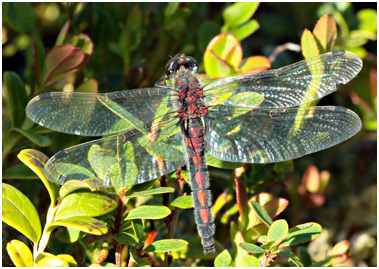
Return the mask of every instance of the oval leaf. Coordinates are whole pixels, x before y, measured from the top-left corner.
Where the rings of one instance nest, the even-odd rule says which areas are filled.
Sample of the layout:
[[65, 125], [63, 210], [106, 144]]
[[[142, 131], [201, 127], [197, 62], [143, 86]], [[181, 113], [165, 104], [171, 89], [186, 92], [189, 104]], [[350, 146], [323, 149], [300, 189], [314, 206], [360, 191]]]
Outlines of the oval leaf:
[[10, 114], [11, 122], [13, 127], [20, 127], [23, 123], [25, 119], [25, 108], [27, 104], [27, 96], [25, 88], [24, 83], [18, 75], [14, 72], [8, 72], [4, 72], [3, 79], [4, 77], [5, 96]]
[[271, 226], [272, 222], [272, 221], [270, 217], [263, 207], [258, 203], [254, 201], [252, 201], [251, 204], [253, 206], [255, 213], [262, 222], [268, 226]]
[[333, 18], [330, 14], [324, 14], [318, 21], [313, 31], [313, 34], [318, 46], [320, 53], [325, 53], [331, 51], [333, 47], [337, 37], [337, 29], [336, 24]]
[[144, 205], [133, 209], [126, 215], [125, 220], [140, 219], [161, 219], [167, 217], [170, 213], [171, 215], [171, 210], [167, 207], [158, 205], [156, 206], [152, 206]]
[[85, 55], [82, 49], [78, 48], [71, 44], [63, 44], [58, 46], [57, 46], [50, 50], [46, 57], [45, 61], [46, 73], [46, 77], [44, 81], [45, 85], [48, 82], [53, 82], [63, 78], [74, 72], [76, 72], [78, 68], [82, 65], [85, 58]]
[[246, 22], [252, 17], [259, 5], [259, 3], [257, 2], [241, 2], [239, 3], [235, 3], [227, 7], [224, 11], [222, 15], [224, 20], [226, 24], [232, 27], [234, 26], [235, 27], [240, 25]]
[[69, 218], [77, 216], [86, 216], [91, 217], [100, 216], [110, 212], [114, 210], [118, 205], [118, 200], [116, 196], [108, 196], [104, 194], [85, 192], [79, 192], [75, 193], [72, 193], [65, 197], [62, 201], [55, 215], [57, 219], [62, 219]]
[[288, 233], [288, 223], [283, 219], [273, 222], [269, 229], [267, 236], [267, 240], [268, 242], [273, 241], [275, 242], [274, 245], [275, 246], [287, 237]]
[[97, 190], [96, 186], [100, 186], [104, 182], [102, 180], [97, 178], [92, 178], [94, 179], [88, 178], [90, 179], [80, 180], [69, 180], [65, 182], [59, 190], [59, 198], [62, 199], [69, 194], [79, 189], [89, 189], [93, 191]]
[[251, 56], [244, 60], [240, 69], [243, 72], [250, 72], [257, 71], [255, 72], [266, 70], [270, 68], [271, 67], [271, 63], [267, 57], [261, 56]]
[[79, 229], [66, 227], [62, 227], [58, 229], [57, 230], [54, 234], [57, 239], [61, 242], [66, 243], [73, 243], [77, 241], [81, 238], [85, 236], [86, 234], [81, 232]]
[[266, 250], [256, 245], [249, 243], [242, 243], [241, 242], [240, 247], [250, 253], [266, 253]]
[[45, 257], [36, 262], [36, 267], [69, 267], [69, 263], [64, 258], [52, 255], [52, 256]]
[[249, 36], [259, 29], [260, 25], [259, 25], [258, 21], [254, 20], [250, 20], [250, 21], [241, 26], [237, 28], [231, 29], [229, 32], [234, 35], [237, 39], [241, 41]]
[[254, 256], [246, 255], [248, 256], [243, 257], [240, 264], [240, 267], [261, 267], [260, 261]]
[[57, 257], [63, 259], [68, 263], [70, 267], [77, 267], [77, 263], [74, 258], [70, 255], [66, 254], [60, 254], [58, 255], [57, 256]]
[[214, 264], [215, 267], [231, 267], [232, 265], [232, 258], [227, 249], [226, 249], [218, 255], [215, 259]]
[[316, 41], [312, 33], [307, 29], [305, 29], [301, 38], [301, 43], [302, 53], [305, 59], [320, 55], [319, 54], [319, 49], [318, 49]]
[[23, 234], [28, 238], [35, 243], [37, 243], [41, 235], [41, 225], [38, 213], [34, 206], [26, 196], [18, 190], [12, 186], [4, 183], [2, 183], [2, 221], [14, 228]]
[[188, 195], [184, 196], [180, 196], [178, 197], [170, 203], [170, 206], [179, 207], [177, 208], [186, 209], [192, 208], [194, 207], [193, 203], [193, 199], [192, 196]]
[[16, 267], [33, 267], [33, 256], [28, 246], [24, 243], [21, 241], [17, 240], [13, 240], [9, 242], [8, 241], [6, 248], [9, 256]]
[[164, 239], [166, 240], [161, 240], [153, 242], [152, 244], [145, 248], [143, 252], [145, 253], [150, 252], [161, 252], [176, 251], [181, 249], [187, 246], [188, 244], [188, 242], [184, 240], [180, 239]]
[[319, 236], [322, 230], [322, 228], [319, 224], [311, 222], [312, 223], [307, 223], [298, 225], [294, 227], [289, 230], [289, 233], [285, 241], [281, 244], [279, 245], [282, 247], [287, 246], [291, 246], [299, 244], [308, 242], [314, 239]]
[[156, 188], [145, 190], [146, 191], [136, 192], [132, 194], [127, 196], [128, 199], [140, 196], [156, 195], [159, 194], [167, 193], [171, 193], [175, 191], [175, 189], [171, 187], [158, 187], [160, 188]]
[[93, 93], [97, 93], [98, 91], [98, 83], [96, 79], [89, 79], [80, 84], [76, 89], [75, 87], [75, 92], [80, 92]]
[[74, 228], [90, 234], [98, 235], [102, 235], [108, 233], [108, 229], [104, 222], [101, 221], [94, 218], [83, 216], [79, 216], [81, 217], [72, 217], [61, 220], [51, 223], [46, 227], [47, 231], [51, 231], [57, 227], [60, 226], [64, 226], [70, 228]]
[[138, 237], [132, 234], [125, 232], [121, 232], [123, 233], [117, 233], [113, 235], [114, 238], [118, 243], [126, 245], [130, 245], [138, 243], [139, 241]]
[[2, 12], [3, 16], [3, 20], [8, 23], [11, 28], [17, 32], [26, 34], [30, 33], [34, 29], [35, 23], [35, 14], [33, 8], [29, 2], [22, 2], [16, 3], [4, 3]]
[[12, 130], [16, 131], [24, 136], [35, 144], [39, 145], [37, 146], [45, 147], [50, 146], [52, 142], [51, 140], [48, 136], [40, 134], [36, 134], [28, 130], [24, 130], [19, 128], [15, 128]]
[[55, 184], [54, 184], [47, 180], [44, 174], [44, 168], [48, 160], [48, 157], [44, 154], [36, 150], [31, 149], [21, 150], [20, 153], [16, 156], [26, 165], [36, 174], [37, 174], [45, 186], [48, 191], [52, 203], [56, 203], [55, 202], [58, 196], [58, 190], [59, 186]]

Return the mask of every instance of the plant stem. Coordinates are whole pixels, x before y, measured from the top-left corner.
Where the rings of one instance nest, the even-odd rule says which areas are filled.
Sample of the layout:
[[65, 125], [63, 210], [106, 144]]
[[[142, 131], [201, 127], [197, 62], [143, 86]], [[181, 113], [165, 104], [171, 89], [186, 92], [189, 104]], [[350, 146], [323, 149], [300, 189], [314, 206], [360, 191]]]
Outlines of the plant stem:
[[[171, 219], [168, 224], [168, 234], [167, 239], [172, 239], [173, 238], [177, 223], [179, 215], [179, 214], [181, 210], [180, 208], [175, 208]], [[183, 196], [184, 183], [184, 179], [181, 175], [181, 170], [180, 168], [177, 172], [178, 186], [178, 191], [177, 195], [178, 197]], [[172, 261], [172, 257], [171, 252], [166, 252], [165, 255], [164, 263], [163, 267], [169, 267]]]
[[[126, 189], [127, 188], [122, 188], [120, 191], [120, 195], [118, 209], [117, 207], [115, 218], [115, 227], [113, 233], [113, 234], [118, 233], [121, 225], [122, 220], [122, 216], [124, 203], [124, 196]], [[113, 240], [115, 252], [115, 256], [116, 264], [118, 267], [121, 267], [122, 246], [123, 245], [114, 240]]]

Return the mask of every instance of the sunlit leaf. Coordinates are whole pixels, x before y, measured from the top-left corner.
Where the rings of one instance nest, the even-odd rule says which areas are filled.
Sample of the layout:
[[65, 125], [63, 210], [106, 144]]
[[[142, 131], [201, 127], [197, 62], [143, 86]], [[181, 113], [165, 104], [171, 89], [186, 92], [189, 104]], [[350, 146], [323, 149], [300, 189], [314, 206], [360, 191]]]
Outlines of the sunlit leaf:
[[160, 252], [177, 251], [187, 246], [188, 244], [189, 243], [184, 240], [180, 239], [166, 239], [162, 240], [159, 240], [154, 242], [144, 249], [144, 253], [151, 252]]
[[160, 219], [164, 218], [170, 214], [171, 214], [171, 210], [167, 207], [158, 205], [154, 206], [143, 205], [133, 209], [129, 211], [125, 218], [125, 220], [139, 219]]
[[324, 14], [318, 21], [313, 31], [313, 34], [316, 41], [319, 49], [319, 53], [325, 53], [331, 51], [334, 45], [335, 41], [337, 37], [337, 27], [335, 22], [333, 18], [330, 14]]
[[214, 266], [217, 267], [231, 267], [232, 265], [232, 258], [227, 249], [226, 249], [218, 255], [215, 259], [214, 262]]
[[9, 242], [8, 241], [6, 248], [7, 252], [13, 263], [16, 267], [33, 267], [33, 256], [28, 246], [24, 243], [21, 241], [17, 240], [13, 240]]
[[265, 253], [266, 251], [266, 250], [256, 245], [249, 243], [242, 243], [241, 242], [240, 247], [250, 253]]
[[246, 255], [248, 256], [243, 257], [240, 264], [240, 267], [261, 267], [260, 261], [254, 256]]
[[170, 203], [170, 206], [179, 207], [177, 208], [186, 209], [193, 208], [193, 199], [191, 195], [187, 195], [185, 196], [180, 196], [178, 197]]
[[41, 234], [41, 225], [39, 217], [37, 211], [33, 205], [27, 197], [17, 189], [12, 186], [2, 182], [2, 221], [17, 230], [23, 234], [28, 238], [36, 244], [40, 238]]
[[252, 201], [251, 204], [253, 206], [255, 213], [261, 221], [267, 225], [267, 226], [271, 226], [272, 222], [271, 218], [270, 217], [263, 207], [258, 203], [254, 201]]
[[259, 3], [257, 2], [242, 2], [238, 3], [235, 3], [227, 7], [222, 14], [224, 19], [225, 23], [231, 26], [231, 27], [240, 25], [248, 21], [255, 12], [259, 5]]
[[319, 224], [310, 222], [310, 223], [301, 224], [289, 229], [287, 238], [280, 245], [281, 247], [288, 246], [298, 245], [299, 244], [308, 242], [314, 239], [319, 236], [322, 230], [322, 228]]
[[62, 226], [70, 228], [74, 228], [82, 231], [86, 233], [97, 235], [102, 235], [107, 233], [108, 229], [104, 222], [101, 221], [94, 218], [84, 216], [80, 216], [78, 217], [71, 217], [56, 221], [49, 224], [46, 226], [47, 231], [51, 231], [57, 227]]
[[267, 236], [267, 240], [270, 241], [275, 241], [274, 246], [281, 242], [282, 241], [287, 237], [288, 233], [288, 223], [283, 219], [279, 220], [275, 220], [277, 221], [273, 222], [269, 229]]
[[139, 241], [138, 237], [135, 236], [135, 235], [125, 232], [121, 232], [123, 233], [117, 233], [113, 235], [114, 238], [118, 243], [126, 245], [129, 245], [138, 243]]
[[64, 219], [73, 217], [78, 216], [84, 216], [93, 217], [100, 216], [112, 211], [117, 207], [118, 203], [118, 199], [114, 196], [109, 196], [102, 194], [98, 193], [86, 192], [76, 192], [64, 197], [59, 206], [55, 215], [57, 219]]

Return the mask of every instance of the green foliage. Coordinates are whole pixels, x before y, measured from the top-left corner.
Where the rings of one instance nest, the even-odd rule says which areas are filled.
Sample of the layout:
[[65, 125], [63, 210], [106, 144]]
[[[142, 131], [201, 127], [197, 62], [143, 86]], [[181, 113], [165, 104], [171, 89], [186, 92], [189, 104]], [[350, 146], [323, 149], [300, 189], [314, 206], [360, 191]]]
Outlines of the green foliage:
[[[172, 257], [174, 266], [183, 266], [191, 259], [193, 265], [220, 266], [334, 266], [341, 265], [352, 251], [351, 260], [377, 265], [372, 258], [376, 244], [370, 228], [377, 219], [370, 217], [375, 199], [370, 187], [376, 177], [376, 155], [362, 146], [376, 141], [376, 89], [373, 82], [376, 78], [374, 58], [376, 50], [377, 11], [373, 9], [362, 9], [356, 12], [352, 3], [283, 4], [257, 3], [214, 4], [208, 3], [163, 3], [154, 5], [145, 3], [35, 3], [3, 3], [3, 76], [5, 97], [3, 104], [3, 179], [10, 179], [18, 189], [3, 182], [3, 221], [33, 242], [32, 247], [16, 239], [3, 237], [8, 254], [15, 266], [77, 266], [75, 249], [80, 245], [83, 253], [87, 253], [86, 265], [108, 267], [117, 266], [107, 261], [108, 253], [117, 253], [132, 266], [152, 265], [146, 253], [154, 259], [154, 265], [165, 265]], [[174, 173], [161, 187], [156, 180], [124, 189], [101, 189], [101, 178], [114, 158], [103, 154], [101, 163], [94, 163], [92, 157], [87, 158], [95, 172], [85, 171], [79, 166], [69, 166], [70, 171], [85, 174], [87, 179], [68, 182], [60, 187], [46, 179], [43, 170], [49, 157], [32, 148], [43, 147], [43, 151], [50, 156], [59, 150], [87, 141], [83, 138], [59, 134], [40, 126], [34, 125], [25, 115], [25, 105], [36, 95], [49, 91], [104, 92], [152, 86], [164, 72], [164, 66], [169, 58], [179, 52], [193, 56], [199, 60], [204, 85], [216, 78], [244, 72], [254, 72], [295, 62], [296, 55], [284, 51], [276, 59], [268, 57], [277, 46], [286, 41], [300, 44], [305, 58], [329, 51], [341, 49], [354, 52], [364, 59], [364, 67], [359, 77], [348, 85], [348, 91], [341, 91], [332, 97], [332, 102], [351, 108], [358, 112], [364, 123], [363, 133], [339, 147], [299, 160], [264, 166], [259, 164], [242, 167], [243, 163], [228, 163], [208, 156], [212, 181], [212, 192], [216, 201], [212, 209], [215, 214], [217, 256], [203, 255], [193, 222], [191, 195], [178, 195], [177, 177]], [[353, 247], [345, 240], [330, 247], [331, 234], [347, 234]], [[315, 222], [324, 223], [328, 215], [328, 242], [322, 245], [321, 226]], [[67, 249], [55, 248], [50, 236], [53, 231], [58, 240], [67, 244]], [[40, 191], [36, 182], [14, 180], [14, 179], [41, 179], [47, 192]], [[241, 170], [241, 177], [246, 184], [233, 184], [234, 172]], [[132, 177], [138, 172], [133, 159], [127, 169]], [[176, 232], [169, 238], [166, 233], [171, 224]], [[234, 103], [243, 102], [246, 96], [235, 96]], [[275, 218], [288, 207], [287, 213], [280, 221]], [[46, 203], [50, 196], [50, 206], [46, 209], [37, 203]], [[259, 104], [261, 96], [248, 98]], [[361, 235], [369, 238], [359, 241], [357, 226]], [[164, 251], [172, 251], [172, 256], [164, 257]], [[274, 197], [271, 193], [280, 193], [284, 198]], [[17, 68], [9, 67], [9, 62], [17, 63]], [[173, 216], [181, 212], [176, 224]], [[328, 199], [328, 208], [320, 207]], [[312, 209], [311, 221], [306, 213]], [[296, 225], [288, 230], [288, 222]], [[303, 29], [315, 25], [312, 31]], [[260, 55], [243, 58], [243, 54], [248, 55]], [[163, 106], [157, 113], [165, 113]], [[355, 147], [354, 153], [346, 149]], [[323, 167], [324, 171], [318, 171], [316, 167]], [[23, 61], [14, 56], [22, 55]], [[115, 180], [118, 171], [114, 169]]]

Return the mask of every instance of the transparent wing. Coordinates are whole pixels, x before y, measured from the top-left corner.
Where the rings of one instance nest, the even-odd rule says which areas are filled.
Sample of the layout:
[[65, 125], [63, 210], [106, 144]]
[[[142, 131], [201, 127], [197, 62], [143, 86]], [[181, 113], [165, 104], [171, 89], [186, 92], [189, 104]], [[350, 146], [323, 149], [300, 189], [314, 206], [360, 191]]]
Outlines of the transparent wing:
[[[345, 84], [355, 77], [362, 67], [362, 60], [356, 55], [347, 51], [333, 51], [274, 70], [265, 71], [260, 73], [249, 73], [217, 80], [204, 87], [205, 103], [209, 106], [222, 104], [227, 105], [246, 107], [255, 107], [257, 102], [253, 100], [252, 105], [250, 101], [254, 99], [258, 100], [258, 106], [262, 108], [274, 108], [298, 106], [318, 99], [335, 91], [337, 84]], [[241, 94], [240, 102], [230, 102], [229, 97], [235, 97]]]
[[172, 107], [168, 106], [170, 90], [156, 87], [157, 88], [151, 88], [123, 91], [116, 92], [105, 94], [79, 93], [73, 92], [69, 93], [65, 92], [44, 93], [36, 97], [30, 101], [26, 109], [27, 116], [35, 122], [50, 129], [66, 133], [88, 136], [99, 136], [120, 133], [142, 125], [146, 122], [148, 122], [159, 116], [156, 112], [161, 108], [160, 115], [170, 112]]
[[210, 115], [214, 119], [206, 138], [206, 148], [210, 155], [225, 161], [252, 163], [268, 163], [288, 160], [328, 148], [348, 139], [359, 131], [361, 127], [361, 121], [355, 113], [345, 108], [339, 107], [314, 107], [279, 109], [255, 109], [251, 110], [235, 107], [217, 106]]
[[134, 130], [129, 131], [119, 135], [111, 136], [79, 145], [60, 151], [51, 158], [46, 165], [45, 170], [45, 175], [48, 180], [59, 184], [63, 184], [69, 180], [81, 180], [97, 178], [102, 180], [97, 180], [96, 187], [124, 187], [142, 183], [155, 179], [163, 175], [176, 170], [185, 164], [185, 150], [182, 146], [182, 136], [179, 128], [176, 124], [178, 120], [173, 120], [166, 122], [162, 121], [157, 125], [146, 130], [147, 134]]

